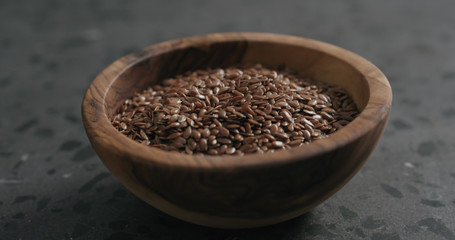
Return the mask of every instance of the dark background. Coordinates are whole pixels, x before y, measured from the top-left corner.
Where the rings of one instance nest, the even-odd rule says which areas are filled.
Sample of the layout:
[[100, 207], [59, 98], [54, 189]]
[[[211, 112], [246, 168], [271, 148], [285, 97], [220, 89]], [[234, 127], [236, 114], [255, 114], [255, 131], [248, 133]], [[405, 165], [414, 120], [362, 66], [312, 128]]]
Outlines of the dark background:
[[[255, 239], [455, 239], [455, 133], [453, 125], [455, 117], [455, 2], [451, 0], [427, 1], [423, 0], [391, 1], [357, 0], [339, 1], [218, 1], [78, 0], [70, 1], [48, 0], [0, 1], [0, 239], [219, 239], [232, 240]], [[162, 41], [206, 33], [227, 31], [252, 31], [282, 33], [318, 39], [346, 48], [370, 60], [386, 74], [393, 88], [393, 108], [388, 127], [373, 155], [357, 175], [341, 190], [327, 201], [303, 216], [274, 226], [248, 230], [219, 230], [197, 226], [172, 218], [147, 205], [127, 191], [104, 167], [90, 146], [80, 119], [80, 106], [83, 95], [92, 80], [104, 67], [125, 54]]]

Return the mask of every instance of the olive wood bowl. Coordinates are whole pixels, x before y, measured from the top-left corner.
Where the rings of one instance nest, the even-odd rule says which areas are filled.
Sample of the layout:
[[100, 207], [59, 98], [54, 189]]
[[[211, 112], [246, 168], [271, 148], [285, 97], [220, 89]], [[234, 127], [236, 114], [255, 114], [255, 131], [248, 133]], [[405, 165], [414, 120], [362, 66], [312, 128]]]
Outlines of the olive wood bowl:
[[[385, 128], [391, 108], [392, 95], [391, 88], [384, 74], [370, 62], [351, 52], [326, 43], [298, 37], [265, 33], [220, 33], [193, 37], [156, 44], [123, 57], [111, 64], [98, 75], [88, 89], [82, 102], [82, 116], [86, 132], [96, 153], [111, 172], [134, 194], [156, 208], [179, 219], [202, 225], [223, 228], [248, 228], [268, 225], [284, 221], [303, 214], [329, 198], [352, 178], [372, 153]], [[259, 63], [272, 68], [287, 67], [314, 79], [343, 87], [353, 98], [361, 113], [348, 125], [328, 137], [303, 146], [271, 153], [230, 156], [190, 155], [174, 152], [170, 152], [142, 145], [124, 136], [111, 125], [110, 119], [123, 102], [137, 92], [168, 77], [191, 70], [230, 66], [244, 63]]]

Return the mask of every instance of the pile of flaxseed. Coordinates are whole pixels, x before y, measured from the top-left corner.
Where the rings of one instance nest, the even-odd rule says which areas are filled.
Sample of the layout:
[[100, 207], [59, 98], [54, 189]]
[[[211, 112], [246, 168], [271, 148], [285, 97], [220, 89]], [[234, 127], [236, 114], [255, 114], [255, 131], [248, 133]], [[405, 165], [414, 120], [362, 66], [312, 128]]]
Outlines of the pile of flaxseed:
[[325, 137], [346, 125], [359, 114], [354, 102], [342, 88], [325, 84], [291, 74], [290, 71], [273, 71], [258, 64], [251, 67], [201, 70], [190, 72], [162, 81], [161, 85], [155, 85], [137, 94], [131, 99], [126, 100], [112, 119], [113, 126], [126, 136], [143, 144], [167, 150], [189, 153], [204, 153], [211, 155], [261, 153], [299, 146]]

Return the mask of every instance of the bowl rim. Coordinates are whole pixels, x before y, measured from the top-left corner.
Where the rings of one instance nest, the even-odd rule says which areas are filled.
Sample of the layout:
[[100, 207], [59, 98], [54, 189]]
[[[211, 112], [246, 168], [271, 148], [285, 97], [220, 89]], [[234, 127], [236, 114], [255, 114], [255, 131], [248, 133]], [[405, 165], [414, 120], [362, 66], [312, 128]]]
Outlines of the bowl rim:
[[[158, 43], [147, 47], [142, 50], [122, 57], [111, 64], [98, 74], [85, 93], [82, 103], [82, 119], [88, 136], [92, 144], [102, 145], [119, 155], [128, 157], [133, 161], [141, 163], [177, 168], [198, 170], [207, 169], [213, 170], [218, 169], [272, 167], [276, 165], [308, 160], [316, 156], [346, 145], [371, 131], [382, 121], [386, 120], [391, 109], [392, 97], [392, 90], [386, 77], [375, 65], [355, 53], [334, 45], [316, 40], [295, 36], [271, 33], [247, 32], [231, 32], [229, 33], [218, 33], [195, 36]], [[260, 154], [246, 154], [242, 156], [228, 156], [224, 155], [214, 156], [204, 154], [190, 155], [178, 152], [172, 152], [146, 146], [128, 138], [116, 130], [112, 125], [106, 110], [105, 98], [112, 85], [126, 70], [148, 58], [169, 52], [194, 46], [203, 46], [210, 43], [232, 42], [233, 41], [248, 41], [284, 44], [307, 48], [324, 53], [348, 64], [359, 72], [365, 79], [368, 86], [369, 94], [366, 106], [355, 119], [343, 128], [329, 135], [330, 137], [318, 140], [306, 145], [285, 150]], [[117, 146], [126, 146], [121, 148]]]

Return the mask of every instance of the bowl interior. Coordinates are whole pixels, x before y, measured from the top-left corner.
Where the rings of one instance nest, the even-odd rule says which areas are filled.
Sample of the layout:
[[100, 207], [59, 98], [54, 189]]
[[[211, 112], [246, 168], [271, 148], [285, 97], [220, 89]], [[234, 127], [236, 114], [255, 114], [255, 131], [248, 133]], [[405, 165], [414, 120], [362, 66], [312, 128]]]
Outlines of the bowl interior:
[[128, 68], [119, 74], [108, 90], [105, 101], [105, 109], [107, 116], [111, 117], [124, 101], [126, 99], [132, 97], [135, 92], [142, 90], [166, 78], [192, 70], [221, 67], [227, 67], [239, 64], [254, 64], [259, 63], [274, 69], [280, 69], [286, 66], [292, 70], [316, 80], [340, 86], [346, 89], [353, 99], [361, 112], [367, 104], [369, 96], [369, 87], [363, 74], [354, 66], [335, 55], [324, 52], [315, 45], [304, 46], [295, 44], [260, 40], [255, 41], [227, 40], [228, 41], [210, 43], [204, 42], [169, 50], [150, 56], [153, 51], [146, 49], [142, 52], [133, 53], [128, 56], [137, 60]]

